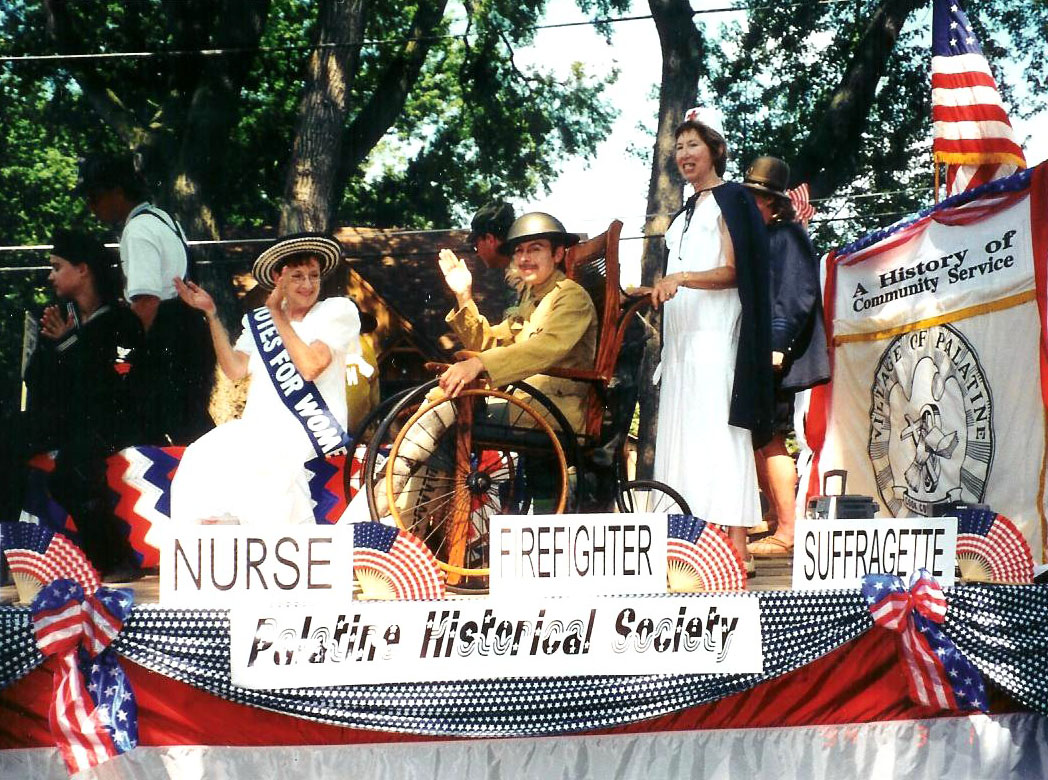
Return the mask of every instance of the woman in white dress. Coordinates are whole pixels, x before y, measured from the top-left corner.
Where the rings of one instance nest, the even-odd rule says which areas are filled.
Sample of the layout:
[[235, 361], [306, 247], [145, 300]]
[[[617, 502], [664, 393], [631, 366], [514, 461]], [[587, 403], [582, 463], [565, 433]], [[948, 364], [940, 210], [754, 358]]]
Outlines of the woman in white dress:
[[723, 181], [728, 150], [716, 120], [701, 121], [692, 110], [676, 131], [676, 165], [695, 192], [664, 235], [668, 253], [666, 273], [650, 291], [653, 306], [664, 304], [660, 399], [654, 477], [680, 491], [695, 516], [725, 527], [749, 572], [753, 571], [746, 549], [746, 528], [758, 524], [761, 514], [753, 451], [770, 433], [772, 390], [767, 265], [767, 236], [753, 200], [740, 185]]
[[264, 306], [244, 316], [242, 334], [233, 345], [217, 315], [213, 298], [196, 284], [175, 280], [181, 299], [207, 316], [220, 368], [232, 381], [252, 376], [243, 417], [219, 426], [187, 447], [173, 481], [171, 515], [175, 522], [236, 522], [247, 524], [313, 523], [314, 519], [304, 462], [343, 446], [347, 414], [345, 383], [346, 356], [360, 352], [358, 310], [349, 298], [334, 297], [318, 302], [322, 278], [335, 269], [341, 257], [341, 246], [330, 237], [302, 233], [282, 240], [258, 257], [252, 271], [259, 283], [272, 290]]

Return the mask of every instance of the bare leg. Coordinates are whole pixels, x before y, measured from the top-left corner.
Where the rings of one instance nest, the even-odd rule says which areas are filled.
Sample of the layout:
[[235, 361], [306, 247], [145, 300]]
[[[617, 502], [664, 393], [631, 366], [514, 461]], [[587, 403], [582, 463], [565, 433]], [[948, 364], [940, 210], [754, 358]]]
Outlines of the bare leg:
[[763, 500], [767, 501], [768, 509], [762, 513], [762, 523], [750, 529], [750, 533], [758, 533], [775, 532], [777, 525], [776, 505], [772, 499], [772, 489], [768, 483], [765, 459], [762, 448], [754, 451], [758, 486]]
[[733, 545], [743, 561], [748, 563], [752, 558], [747, 550], [747, 528], [743, 526], [728, 526], [723, 528], [727, 533]]
[[[758, 451], [756, 460], [759, 479], [762, 485], [767, 486], [769, 499], [778, 519], [777, 527], [772, 538], [779, 540], [785, 549], [793, 545], [794, 535], [797, 477], [795, 463], [786, 448], [782, 434], [777, 434], [770, 442]], [[750, 545], [750, 550], [759, 553], [766, 552], [767, 540], [761, 540]]]

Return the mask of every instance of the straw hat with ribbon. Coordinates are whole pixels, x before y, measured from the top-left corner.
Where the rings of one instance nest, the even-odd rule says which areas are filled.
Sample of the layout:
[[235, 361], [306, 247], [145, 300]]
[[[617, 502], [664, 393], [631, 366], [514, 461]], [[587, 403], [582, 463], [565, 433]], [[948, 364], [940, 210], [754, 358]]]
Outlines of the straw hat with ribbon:
[[272, 289], [275, 284], [274, 277], [290, 258], [299, 255], [314, 256], [318, 261], [322, 278], [331, 273], [337, 266], [342, 256], [341, 244], [328, 235], [317, 233], [299, 233], [283, 237], [260, 254], [253, 264], [252, 273], [256, 280], [267, 289]]

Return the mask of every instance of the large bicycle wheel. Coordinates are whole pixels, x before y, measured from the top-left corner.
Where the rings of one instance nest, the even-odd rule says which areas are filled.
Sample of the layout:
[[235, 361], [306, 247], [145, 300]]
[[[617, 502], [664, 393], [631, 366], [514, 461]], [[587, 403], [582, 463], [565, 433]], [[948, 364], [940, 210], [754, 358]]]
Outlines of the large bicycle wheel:
[[[351, 432], [352, 451], [347, 453], [343, 476], [344, 494], [348, 502], [364, 485], [364, 477], [368, 450], [381, 424], [393, 408], [415, 388], [407, 388], [382, 401], [366, 415], [355, 430]], [[354, 459], [361, 463], [361, 468], [354, 470], [352, 464]]]
[[[526, 395], [518, 385], [515, 393], [470, 388], [453, 400], [425, 385], [395, 407], [377, 432], [367, 459], [369, 501], [374, 519], [389, 515], [396, 524], [424, 540], [448, 574], [448, 586], [457, 590], [481, 591], [487, 587], [490, 518], [497, 514], [561, 512], [571, 504], [575, 454], [574, 434], [566, 433], [555, 416], [560, 412], [542, 397]], [[382, 448], [392, 438], [387, 457], [380, 463]]]
[[636, 480], [623, 483], [616, 494], [616, 505], [619, 513], [646, 513], [691, 515], [691, 511], [686, 501], [677, 491], [665, 484], [654, 480]]

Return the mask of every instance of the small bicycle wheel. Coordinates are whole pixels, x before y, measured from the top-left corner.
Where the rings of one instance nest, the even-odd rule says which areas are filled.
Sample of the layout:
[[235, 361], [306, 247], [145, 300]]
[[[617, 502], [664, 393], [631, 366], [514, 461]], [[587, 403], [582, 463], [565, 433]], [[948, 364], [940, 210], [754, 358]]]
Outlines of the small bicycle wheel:
[[677, 491], [665, 484], [654, 480], [635, 480], [621, 484], [616, 495], [616, 505], [619, 513], [646, 513], [691, 515], [691, 511], [686, 501]]

